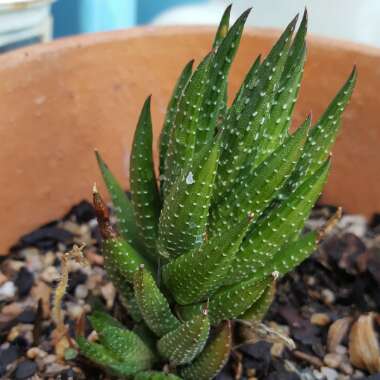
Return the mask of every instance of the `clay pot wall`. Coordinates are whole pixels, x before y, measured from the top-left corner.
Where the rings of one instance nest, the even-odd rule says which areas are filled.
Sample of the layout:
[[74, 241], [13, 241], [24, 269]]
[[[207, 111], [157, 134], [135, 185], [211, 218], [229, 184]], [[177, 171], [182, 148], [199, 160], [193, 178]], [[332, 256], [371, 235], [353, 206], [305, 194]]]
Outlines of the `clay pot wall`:
[[[0, 220], [2, 227], [0, 237], [0, 254], [22, 234], [39, 225], [62, 215], [72, 204], [90, 196], [92, 183], [101, 181], [94, 158], [93, 149], [98, 148], [117, 176], [127, 185], [128, 158], [132, 137], [140, 107], [148, 94], [153, 94], [153, 114], [156, 142], [160, 130], [168, 98], [181, 68], [191, 58], [198, 59], [208, 51], [215, 29], [194, 27], [169, 27], [165, 28], [146, 28], [77, 37], [31, 47], [0, 56]], [[311, 39], [303, 84], [295, 119], [297, 125], [312, 109], [314, 121], [327, 105], [350, 72], [354, 63], [359, 67], [359, 81], [352, 102], [345, 115], [343, 131], [334, 150], [333, 170], [324, 194], [324, 201], [342, 205], [347, 211], [369, 215], [380, 208], [380, 116], [380, 99], [378, 92], [380, 85], [380, 50], [323, 40]], [[230, 80], [231, 92], [235, 92], [251, 62], [260, 53], [266, 53], [279, 33], [274, 31], [246, 31]]]

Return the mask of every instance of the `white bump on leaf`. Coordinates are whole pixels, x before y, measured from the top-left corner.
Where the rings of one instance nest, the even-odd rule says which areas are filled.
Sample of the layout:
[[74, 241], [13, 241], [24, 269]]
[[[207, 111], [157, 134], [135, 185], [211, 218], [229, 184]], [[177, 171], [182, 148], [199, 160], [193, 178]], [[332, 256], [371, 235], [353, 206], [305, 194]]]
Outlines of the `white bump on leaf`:
[[185, 182], [186, 180], [186, 184], [190, 185], [194, 183], [195, 183], [195, 181], [193, 177], [193, 173], [190, 171], [187, 176]]

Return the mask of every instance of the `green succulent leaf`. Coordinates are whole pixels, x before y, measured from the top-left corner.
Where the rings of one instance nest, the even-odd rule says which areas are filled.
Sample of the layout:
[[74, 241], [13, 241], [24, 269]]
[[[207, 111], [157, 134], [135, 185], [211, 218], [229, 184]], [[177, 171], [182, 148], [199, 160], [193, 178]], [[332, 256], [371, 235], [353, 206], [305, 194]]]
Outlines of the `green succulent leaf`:
[[[260, 147], [258, 143], [266, 135], [263, 126], [268, 116], [273, 99], [277, 91], [284, 67], [287, 59], [291, 41], [291, 37], [296, 24], [296, 19], [294, 19], [287, 28], [264, 61], [260, 66], [253, 86], [242, 100], [245, 105], [244, 109], [239, 112], [232, 107], [223, 127], [225, 131], [216, 183], [216, 192], [214, 195], [214, 202], [218, 203], [228, 189], [233, 186], [243, 167], [249, 163], [251, 167], [258, 163], [255, 157]], [[251, 157], [250, 161], [247, 157]]]
[[235, 319], [245, 312], [247, 310], [258, 300], [269, 285], [271, 281], [271, 275], [258, 281], [255, 278], [239, 282], [239, 283], [223, 288], [214, 295], [213, 295], [209, 301], [209, 317], [212, 325], [216, 325], [224, 320]]
[[122, 285], [123, 282], [133, 283], [133, 276], [142, 264], [151, 271], [151, 264], [139, 254], [130, 244], [120, 237], [108, 238], [110, 239], [103, 240], [102, 252], [104, 257], [104, 263], [108, 275], [110, 276], [111, 280]]
[[250, 12], [250, 8], [242, 14], [228, 31], [225, 37], [220, 43], [215, 53], [211, 57], [210, 68], [208, 72], [207, 84], [202, 106], [196, 134], [196, 146], [195, 150], [198, 151], [204, 146], [209, 144], [212, 140], [215, 134], [216, 123], [219, 116], [219, 112], [225, 108], [227, 81], [227, 76], [239, 45], [245, 23]]
[[210, 239], [206, 240], [199, 249], [184, 254], [164, 266], [162, 271], [164, 282], [173, 295], [176, 301], [180, 304], [188, 304], [202, 301], [220, 287], [224, 281], [230, 265], [252, 221], [251, 216], [247, 213], [244, 219], [239, 223], [228, 226], [224, 231], [217, 234]]
[[264, 318], [269, 308], [273, 301], [275, 295], [276, 287], [275, 285], [277, 280], [273, 279], [272, 284], [266, 287], [266, 288], [258, 300], [241, 316], [238, 318], [240, 319], [253, 322], [261, 322]]
[[147, 347], [140, 337], [133, 332], [117, 325], [117, 321], [111, 322], [103, 315], [98, 313], [90, 316], [89, 319], [93, 327], [99, 335], [101, 345], [111, 352], [118, 360], [122, 364], [127, 365], [134, 371], [130, 373], [135, 373], [150, 368], [156, 360], [154, 354], [148, 346]]
[[80, 353], [90, 360], [106, 370], [110, 375], [119, 376], [127, 376], [132, 375], [136, 372], [136, 368], [128, 363], [124, 363], [123, 365], [118, 357], [114, 355], [114, 353], [110, 351], [100, 344], [87, 341], [84, 337], [78, 337], [76, 341], [80, 350]]
[[270, 111], [270, 115], [266, 120], [263, 129], [262, 139], [258, 143], [259, 147], [255, 157], [255, 162], [259, 163], [263, 160], [281, 144], [288, 134], [288, 130], [291, 123], [291, 118], [298, 95], [303, 72], [306, 55], [306, 46], [305, 39], [307, 28], [307, 13], [306, 10], [303, 19], [294, 39], [293, 43], [290, 49], [273, 103]]
[[123, 189], [109, 169], [108, 167], [102, 158], [99, 152], [95, 151], [95, 153], [98, 164], [109, 194], [112, 200], [113, 206], [117, 219], [118, 230], [126, 241], [131, 244], [134, 248], [138, 249], [142, 247], [141, 243], [138, 236], [136, 221], [134, 215], [133, 206]]
[[242, 220], [248, 212], [252, 212], [256, 220], [262, 213], [281, 189], [293, 171], [301, 155], [310, 124], [310, 117], [305, 122], [293, 135], [289, 137], [265, 160], [254, 170], [242, 175], [240, 180], [230, 191], [226, 196], [212, 211], [210, 221], [210, 229], [211, 233], [215, 231], [221, 233], [231, 224], [235, 224]]
[[219, 155], [220, 147], [220, 138], [219, 136], [211, 147], [205, 147], [199, 154], [193, 164], [182, 172], [170, 192], [165, 199], [163, 209], [160, 216], [158, 246], [160, 254], [166, 257], [176, 257], [182, 254], [198, 247], [202, 244], [206, 230], [208, 214]]
[[180, 99], [167, 150], [167, 157], [165, 161], [165, 171], [164, 196], [170, 191], [173, 184], [182, 170], [192, 162], [196, 140], [196, 131], [200, 116], [203, 99], [207, 82], [207, 77], [211, 56], [211, 52], [200, 63], [187, 84]]
[[340, 122], [342, 114], [350, 99], [356, 82], [357, 74], [355, 66], [348, 79], [317, 123], [311, 130], [307, 141], [305, 145], [304, 151], [294, 173], [290, 179], [284, 192], [286, 197], [306, 176], [312, 175], [329, 156], [334, 143], [340, 128], [341, 122]]
[[181, 365], [190, 363], [203, 349], [206, 343], [209, 334], [210, 326], [210, 322], [206, 313], [202, 313], [196, 316], [192, 319], [183, 323], [181, 326], [165, 335], [158, 341], [158, 350], [162, 356], [170, 360], [173, 365]]
[[142, 315], [135, 296], [133, 287], [128, 283], [127, 283], [121, 278], [115, 284], [119, 292], [120, 300], [123, 306], [127, 311], [129, 315], [133, 320], [134, 322], [139, 323], [144, 319]]
[[130, 185], [132, 196], [132, 203], [134, 207], [134, 212], [141, 241], [143, 241], [146, 253], [152, 261], [156, 261], [158, 257], [156, 253], [156, 244], [158, 229], [158, 221], [160, 213], [160, 199], [155, 176], [152, 153], [152, 125], [150, 107], [150, 97], [148, 97], [143, 106], [135, 133], [130, 161]]
[[146, 372], [141, 372], [135, 375], [134, 380], [181, 380], [181, 378], [173, 374], [156, 371], [144, 371]]
[[180, 373], [184, 380], [209, 380], [214, 378], [220, 371], [228, 360], [232, 346], [232, 338], [231, 323], [227, 320], [219, 329], [216, 336], [208, 343], [202, 352], [194, 361], [194, 362], [180, 370]]
[[243, 82], [240, 88], [235, 97], [231, 107], [228, 112], [239, 114], [242, 112], [246, 104], [246, 100], [250, 94], [257, 80], [257, 76], [259, 71], [261, 58], [261, 55], [259, 55], [254, 62], [247, 73]]
[[214, 40], [213, 45], [213, 49], [217, 49], [221, 43], [228, 33], [230, 20], [230, 16], [232, 5], [231, 3], [225, 10], [222, 17], [217, 30]]
[[145, 322], [148, 326], [156, 335], [160, 337], [179, 327], [180, 323], [171, 311], [168, 302], [157, 286], [157, 285], [151, 274], [142, 267], [135, 273], [134, 282], [134, 288], [136, 300], [139, 306], [140, 310]]
[[312, 208], [320, 195], [327, 178], [330, 166], [330, 161], [328, 160], [310, 177], [305, 180], [287, 199], [282, 201], [279, 205], [271, 210], [263, 218], [253, 225], [251, 230], [244, 241], [232, 264], [228, 278], [231, 283], [242, 281], [241, 279], [251, 277], [257, 272], [266, 267], [277, 251], [285, 244], [297, 238]]
[[192, 67], [195, 60], [191, 60], [184, 68], [179, 77], [176, 84], [172, 95], [167, 108], [164, 124], [160, 136], [159, 146], [160, 156], [160, 169], [161, 185], [161, 189], [164, 185], [165, 173], [165, 162], [167, 157], [169, 141], [170, 141], [170, 136], [173, 130], [175, 124], [175, 120], [179, 105], [181, 97], [186, 86], [189, 80], [192, 73]]
[[274, 269], [273, 270], [278, 272], [280, 275], [284, 275], [288, 272], [292, 270], [313, 253], [317, 249], [318, 239], [318, 233], [314, 231], [303, 236], [297, 240], [289, 243], [285, 245], [277, 252], [272, 260], [267, 266]]

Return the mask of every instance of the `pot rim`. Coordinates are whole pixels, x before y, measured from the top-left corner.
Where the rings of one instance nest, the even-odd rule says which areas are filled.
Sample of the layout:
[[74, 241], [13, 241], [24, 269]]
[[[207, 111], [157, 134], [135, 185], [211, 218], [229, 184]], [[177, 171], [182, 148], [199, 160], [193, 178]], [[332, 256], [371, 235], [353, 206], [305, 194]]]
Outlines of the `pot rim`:
[[[0, 56], [0, 63], [1, 67], [11, 67], [18, 64], [35, 60], [40, 58], [41, 54], [51, 54], [60, 53], [60, 51], [66, 52], [69, 48], [87, 47], [95, 44], [126, 40], [143, 36], [141, 35], [164, 36], [174, 34], [188, 34], [195, 35], [213, 33], [215, 32], [215, 26], [192, 26], [185, 25], [181, 26], [140, 26], [127, 29], [122, 29], [110, 31], [84, 34], [57, 39], [49, 42], [24, 47], [4, 54]], [[359, 53], [363, 55], [380, 56], [380, 48], [360, 43], [314, 35], [309, 35], [308, 40], [315, 48], [336, 49]], [[274, 38], [281, 33], [281, 29], [271, 28], [247, 28], [244, 33], [253, 36], [270, 38]]]

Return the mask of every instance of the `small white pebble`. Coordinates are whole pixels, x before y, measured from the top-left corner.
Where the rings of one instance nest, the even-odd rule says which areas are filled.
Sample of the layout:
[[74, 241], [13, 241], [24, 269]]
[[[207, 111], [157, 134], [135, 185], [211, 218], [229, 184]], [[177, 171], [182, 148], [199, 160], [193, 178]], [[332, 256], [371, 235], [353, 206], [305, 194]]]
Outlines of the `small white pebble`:
[[322, 367], [321, 369], [321, 373], [325, 376], [326, 380], [337, 380], [338, 378], [338, 372], [334, 369], [326, 367]]
[[85, 299], [87, 297], [88, 293], [88, 289], [85, 285], [81, 284], [75, 288], [75, 297], [79, 299]]
[[8, 300], [14, 297], [16, 293], [16, 289], [17, 291], [15, 284], [11, 281], [6, 281], [0, 288], [0, 301], [3, 301]]

